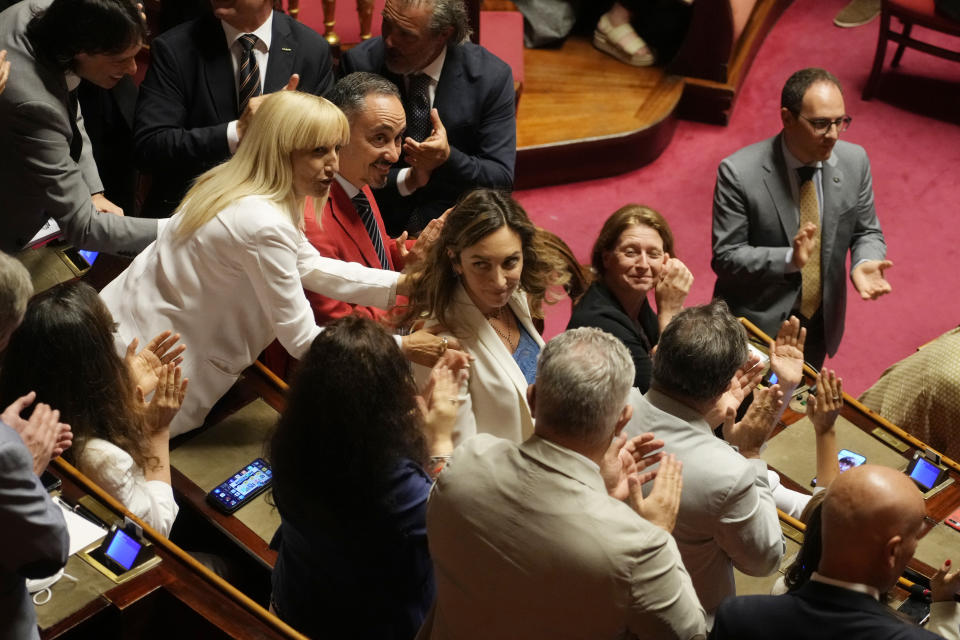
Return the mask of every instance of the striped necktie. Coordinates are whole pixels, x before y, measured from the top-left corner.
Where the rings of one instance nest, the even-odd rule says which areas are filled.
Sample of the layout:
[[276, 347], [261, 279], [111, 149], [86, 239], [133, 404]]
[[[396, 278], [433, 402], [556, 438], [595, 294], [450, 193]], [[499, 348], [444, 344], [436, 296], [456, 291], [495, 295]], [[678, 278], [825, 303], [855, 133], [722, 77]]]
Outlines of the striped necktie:
[[239, 114], [243, 114], [250, 99], [261, 94], [260, 71], [253, 50], [259, 39], [254, 34], [244, 34], [238, 39], [243, 49], [241, 55], [238, 73], [239, 77], [238, 101], [239, 107]]
[[817, 226], [816, 239], [816, 245], [807, 262], [801, 270], [802, 282], [800, 312], [808, 319], [812, 318], [821, 305], [822, 295], [821, 262], [821, 225], [818, 196], [814, 179], [817, 167], [804, 166], [797, 169], [800, 179], [799, 193], [800, 197], [800, 216], [799, 223], [801, 227], [808, 223], [812, 223]]
[[351, 200], [372, 242], [377, 254], [382, 269], [390, 269], [389, 261], [385, 249], [384, 244], [376, 218], [372, 210], [371, 206], [364, 193], [360, 190]]

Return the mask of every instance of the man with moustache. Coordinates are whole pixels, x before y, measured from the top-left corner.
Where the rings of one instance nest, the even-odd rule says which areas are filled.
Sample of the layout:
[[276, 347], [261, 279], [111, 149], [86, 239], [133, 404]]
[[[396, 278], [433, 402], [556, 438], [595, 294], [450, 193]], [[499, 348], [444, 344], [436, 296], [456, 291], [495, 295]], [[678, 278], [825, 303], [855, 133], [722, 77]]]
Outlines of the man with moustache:
[[713, 269], [717, 275], [714, 295], [725, 299], [734, 315], [745, 316], [771, 336], [788, 316], [796, 314], [807, 329], [805, 352], [807, 361], [820, 368], [827, 354], [835, 355], [843, 333], [846, 301], [845, 264], [848, 249], [852, 256], [850, 278], [863, 299], [875, 299], [892, 291], [883, 274], [893, 263], [885, 259], [886, 246], [875, 209], [869, 161], [863, 147], [838, 140], [851, 121], [845, 110], [842, 90], [836, 77], [824, 69], [810, 68], [793, 73], [782, 90], [780, 112], [783, 129], [777, 136], [745, 148], [722, 161], [718, 170], [713, 209]]
[[283, 89], [296, 89], [323, 96], [333, 86], [332, 61], [329, 46], [319, 34], [281, 12], [274, 12], [272, 0], [211, 0], [212, 13], [175, 27], [153, 40], [151, 50], [152, 62], [140, 89], [134, 124], [136, 156], [140, 168], [152, 173], [152, 181], [143, 209], [143, 216], [164, 217], [174, 212], [194, 179], [203, 172], [230, 157], [235, 151], [254, 112], [266, 94]]
[[15, 252], [59, 233], [79, 248], [133, 255], [157, 237], [157, 221], [123, 217], [123, 211], [106, 198], [77, 101], [76, 90], [82, 78], [106, 90], [114, 87], [125, 75], [137, 72], [135, 59], [147, 31], [141, 12], [133, 0], [25, 0], [0, 13], [0, 49], [7, 49], [7, 60], [14, 69], [0, 98], [0, 191], [3, 195], [3, 213], [0, 219], [0, 250]]
[[465, 41], [470, 32], [463, 0], [387, 0], [383, 9], [382, 36], [368, 40], [344, 54], [340, 64], [344, 74], [365, 70], [383, 75], [400, 88], [406, 114], [407, 130], [400, 167], [391, 171], [385, 187], [377, 191], [388, 232], [396, 236], [405, 230], [415, 233], [455, 203], [462, 193], [476, 187], [512, 188], [516, 150], [515, 97], [511, 68], [484, 48]]
[[[385, 186], [391, 168], [399, 159], [406, 123], [403, 106], [396, 85], [381, 76], [365, 72], [355, 72], [339, 80], [329, 95], [330, 100], [344, 112], [350, 125], [350, 142], [340, 150], [339, 170], [331, 187], [329, 196], [319, 218], [307, 212], [305, 230], [308, 240], [324, 256], [361, 264], [373, 268], [401, 270], [410, 257], [405, 245], [406, 232], [396, 241], [388, 236], [371, 187], [377, 189]], [[363, 307], [334, 300], [313, 292], [307, 292], [318, 324], [324, 325], [336, 318], [356, 312], [378, 320], [389, 312], [373, 307]], [[438, 223], [431, 222], [431, 233], [425, 233], [418, 244], [426, 245], [439, 229]], [[415, 244], [413, 256], [418, 255]]]

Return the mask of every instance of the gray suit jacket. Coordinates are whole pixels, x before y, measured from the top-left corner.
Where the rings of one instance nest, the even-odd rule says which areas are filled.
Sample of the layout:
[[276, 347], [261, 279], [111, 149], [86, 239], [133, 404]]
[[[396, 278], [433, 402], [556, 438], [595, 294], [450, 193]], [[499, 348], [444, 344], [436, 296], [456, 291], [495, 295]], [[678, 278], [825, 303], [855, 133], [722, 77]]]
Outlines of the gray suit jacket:
[[[713, 252], [712, 267], [717, 276], [714, 295], [724, 299], [735, 315], [747, 317], [769, 335], [775, 335], [782, 321], [788, 317], [801, 289], [800, 272], [788, 273], [786, 259], [799, 226], [798, 208], [792, 194], [779, 135], [749, 146], [724, 159], [719, 166], [713, 205]], [[845, 264], [848, 248], [852, 254], [851, 266], [864, 259], [884, 259], [886, 246], [875, 210], [869, 161], [863, 147], [839, 141], [822, 169], [823, 203], [821, 241], [822, 288], [822, 309], [824, 318], [826, 350], [833, 356], [843, 335], [846, 297]]]
[[77, 247], [132, 256], [156, 238], [156, 221], [98, 213], [91, 200], [91, 195], [103, 190], [80, 113], [77, 108], [77, 124], [83, 139], [82, 153], [77, 163], [70, 156], [70, 147], [73, 137], [68, 108], [69, 94], [63, 72], [37, 58], [25, 34], [26, 27], [34, 12], [42, 10], [51, 4], [51, 0], [25, 0], [0, 13], [0, 49], [7, 49], [12, 71], [6, 89], [0, 96], [0, 196], [3, 202], [0, 212], [0, 250], [14, 252], [24, 247], [51, 216], [58, 222], [66, 238]]
[[436, 483], [427, 508], [427, 532], [437, 585], [437, 599], [417, 638], [426, 639], [523, 638], [527, 640], [562, 638], [693, 638], [705, 635], [705, 618], [671, 536], [637, 515], [629, 506], [608, 496], [597, 467], [573, 452], [535, 436], [520, 445], [482, 433], [458, 447]]
[[68, 557], [69, 537], [62, 512], [52, 501], [34, 472], [32, 456], [17, 433], [0, 421], [0, 530], [0, 626], [0, 640], [38, 638], [35, 610], [25, 587], [25, 578], [39, 578], [51, 575], [66, 563]]
[[[765, 463], [761, 460], [748, 460], [715, 435], [701, 414], [652, 388], [644, 397], [634, 387], [629, 398], [635, 412], [624, 431], [631, 437], [650, 431], [665, 442], [664, 453], [675, 454], [683, 464], [683, 488], [679, 513], [673, 535], [702, 605], [710, 615], [724, 598], [735, 595], [733, 567], [749, 575], [766, 576], [778, 569], [784, 549], [784, 545], [775, 503], [768, 482]], [[643, 487], [647, 494], [651, 485]]]

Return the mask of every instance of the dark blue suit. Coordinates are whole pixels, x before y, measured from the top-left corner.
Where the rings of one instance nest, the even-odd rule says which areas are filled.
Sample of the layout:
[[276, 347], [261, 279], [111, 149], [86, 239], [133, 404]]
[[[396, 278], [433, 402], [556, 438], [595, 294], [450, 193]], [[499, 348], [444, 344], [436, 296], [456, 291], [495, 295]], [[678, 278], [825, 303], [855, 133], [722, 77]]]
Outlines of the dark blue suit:
[[[153, 173], [151, 188], [144, 206], [144, 215], [156, 217], [168, 216], [175, 210], [193, 180], [202, 173], [230, 157], [226, 134], [227, 124], [239, 117], [235, 76], [222, 24], [210, 13], [172, 29], [153, 40], [150, 67], [141, 86], [135, 117], [136, 155], [140, 168]], [[318, 95], [326, 93], [333, 85], [332, 62], [329, 46], [319, 34], [282, 13], [274, 12], [268, 64], [263, 78], [263, 93], [281, 90], [294, 72], [300, 75], [299, 90]]]
[[[507, 64], [482, 47], [471, 43], [448, 46], [433, 104], [446, 130], [451, 152], [448, 161], [433, 172], [427, 185], [406, 197], [399, 196], [396, 183], [398, 169], [407, 166], [403, 159], [391, 172], [387, 186], [377, 191], [376, 196], [389, 234], [395, 237], [408, 227], [408, 222], [413, 215], [415, 230], [453, 205], [463, 193], [477, 187], [512, 189], [516, 151], [515, 94], [511, 69]], [[374, 72], [387, 77], [405, 93], [404, 78], [388, 71], [385, 65], [385, 45], [379, 36], [362, 43], [344, 54], [340, 64], [343, 75], [358, 71]]]
[[727, 599], [718, 607], [710, 640], [744, 640], [759, 639], [798, 640], [812, 638], [820, 640], [904, 640], [911, 639], [926, 640], [940, 637], [895, 616], [891, 610], [868, 595], [814, 581], [810, 581], [791, 594], [772, 596], [744, 596]]

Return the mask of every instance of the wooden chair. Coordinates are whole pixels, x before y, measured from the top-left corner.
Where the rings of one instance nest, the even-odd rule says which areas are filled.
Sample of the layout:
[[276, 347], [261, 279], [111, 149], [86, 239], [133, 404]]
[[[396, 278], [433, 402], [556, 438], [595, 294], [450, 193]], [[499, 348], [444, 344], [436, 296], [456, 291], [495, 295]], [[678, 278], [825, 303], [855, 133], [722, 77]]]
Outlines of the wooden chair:
[[[879, 82], [887, 47], [887, 42], [891, 40], [899, 44], [891, 63], [891, 67], [898, 67], [905, 48], [910, 47], [938, 57], [960, 62], [960, 51], [951, 50], [912, 38], [911, 33], [914, 25], [933, 30], [953, 36], [960, 37], [960, 23], [944, 16], [936, 11], [934, 0], [883, 0], [877, 48], [871, 73], [862, 95], [864, 101], [872, 98]], [[895, 16], [902, 24], [902, 31], [898, 32], [891, 29], [891, 20]]]

